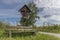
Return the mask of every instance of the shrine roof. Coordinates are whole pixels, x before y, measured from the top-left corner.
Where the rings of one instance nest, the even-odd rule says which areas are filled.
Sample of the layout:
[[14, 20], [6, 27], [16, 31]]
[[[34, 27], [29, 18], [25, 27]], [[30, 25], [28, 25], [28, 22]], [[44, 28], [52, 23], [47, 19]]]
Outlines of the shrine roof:
[[29, 6], [25, 5], [23, 6], [18, 10], [19, 12], [26, 7], [26, 9], [30, 12], [32, 11], [27, 7]]

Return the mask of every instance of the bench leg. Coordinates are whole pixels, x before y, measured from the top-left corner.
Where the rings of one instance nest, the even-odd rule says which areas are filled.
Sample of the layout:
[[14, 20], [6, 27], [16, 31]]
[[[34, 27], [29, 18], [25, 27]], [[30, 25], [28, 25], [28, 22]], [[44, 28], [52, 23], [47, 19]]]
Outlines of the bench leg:
[[12, 35], [11, 30], [9, 30], [9, 36], [11, 39]]

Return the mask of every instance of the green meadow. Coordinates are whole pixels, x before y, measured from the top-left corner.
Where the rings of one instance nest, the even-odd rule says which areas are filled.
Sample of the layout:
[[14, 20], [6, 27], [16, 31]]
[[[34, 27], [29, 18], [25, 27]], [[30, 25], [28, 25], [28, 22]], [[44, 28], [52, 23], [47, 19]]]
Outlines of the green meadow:
[[[12, 37], [9, 37], [8, 34], [5, 34], [6, 31], [4, 30], [5, 28], [11, 26], [8, 24], [0, 22], [0, 40], [60, 40], [60, 38], [59, 38], [52, 36], [44, 34], [37, 33], [39, 32], [37, 31], [48, 32], [60, 33], [59, 29], [60, 31], [60, 27], [55, 25], [53, 26], [45, 27], [47, 26], [43, 27], [38, 27], [40, 28], [36, 27], [37, 32], [35, 34], [27, 33], [22, 32], [24, 33], [12, 33]], [[54, 30], [54, 31], [53, 32], [53, 30]], [[56, 31], [57, 30], [59, 31]]]

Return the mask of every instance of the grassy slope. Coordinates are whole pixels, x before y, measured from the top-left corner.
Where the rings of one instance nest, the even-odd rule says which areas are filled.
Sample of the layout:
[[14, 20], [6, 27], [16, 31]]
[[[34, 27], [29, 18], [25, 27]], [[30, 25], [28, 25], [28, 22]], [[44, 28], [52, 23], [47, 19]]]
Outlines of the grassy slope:
[[38, 34], [34, 35], [24, 36], [25, 35], [18, 37], [18, 36], [11, 38], [11, 39], [7, 37], [3, 38], [0, 38], [0, 40], [60, 40], [60, 39], [53, 36], [46, 35], [37, 33]]

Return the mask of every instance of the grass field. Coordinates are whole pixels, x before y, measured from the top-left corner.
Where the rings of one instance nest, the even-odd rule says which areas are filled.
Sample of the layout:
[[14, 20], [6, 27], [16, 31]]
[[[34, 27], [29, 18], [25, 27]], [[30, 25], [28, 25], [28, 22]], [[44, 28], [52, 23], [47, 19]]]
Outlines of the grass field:
[[19, 36], [17, 35], [11, 38], [7, 37], [0, 37], [0, 40], [60, 40], [60, 39], [53, 36], [47, 35], [37, 33], [34, 35], [21, 35]]

